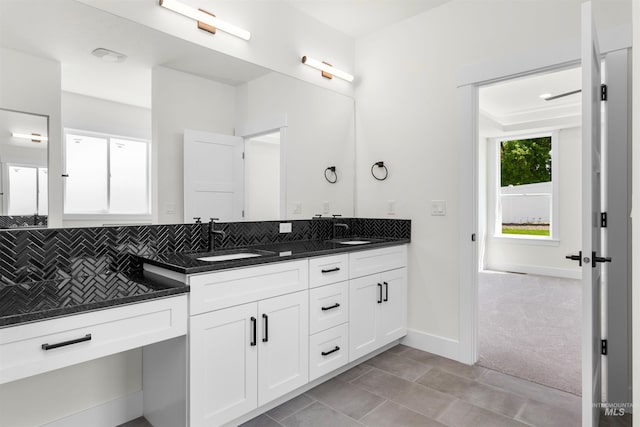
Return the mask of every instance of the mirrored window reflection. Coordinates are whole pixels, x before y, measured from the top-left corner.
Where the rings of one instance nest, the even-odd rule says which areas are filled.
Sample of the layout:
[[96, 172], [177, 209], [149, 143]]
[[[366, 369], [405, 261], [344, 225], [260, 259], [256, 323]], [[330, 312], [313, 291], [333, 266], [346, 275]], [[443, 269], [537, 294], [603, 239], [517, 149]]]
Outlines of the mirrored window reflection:
[[31, 215], [35, 214], [42, 215], [47, 215], [47, 169], [31, 166], [13, 165], [9, 164], [7, 177], [8, 185], [8, 205], [7, 214], [16, 216], [21, 215]]
[[145, 141], [83, 132], [67, 132], [65, 139], [65, 160], [66, 170], [65, 199], [65, 214], [149, 214], [149, 142]]

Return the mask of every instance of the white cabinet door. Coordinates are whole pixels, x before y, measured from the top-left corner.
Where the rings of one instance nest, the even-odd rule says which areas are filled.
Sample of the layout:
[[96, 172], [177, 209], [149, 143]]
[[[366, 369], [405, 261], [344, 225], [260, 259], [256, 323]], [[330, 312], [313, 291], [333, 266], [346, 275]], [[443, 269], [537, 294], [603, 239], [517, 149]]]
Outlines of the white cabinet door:
[[378, 328], [380, 341], [379, 345], [385, 345], [405, 335], [406, 335], [406, 315], [407, 311], [406, 288], [406, 269], [402, 268], [379, 274], [383, 287], [383, 301], [380, 305], [380, 316], [377, 318], [379, 323]]
[[406, 304], [406, 268], [401, 268], [382, 273], [370, 275], [351, 280], [349, 284], [349, 354], [351, 362], [389, 343], [406, 335]]
[[257, 408], [257, 357], [258, 353], [257, 338], [254, 334], [254, 326], [257, 309], [256, 302], [190, 317], [190, 423], [191, 427], [204, 426], [219, 426]]
[[262, 405], [295, 389], [307, 383], [309, 367], [308, 351], [309, 333], [308, 291], [303, 291], [269, 299], [258, 302], [259, 328], [258, 391], [258, 404]]
[[380, 292], [379, 275], [371, 275], [355, 279], [350, 281], [349, 297], [349, 352], [350, 362], [369, 353], [377, 348], [378, 329], [379, 325], [377, 321], [379, 308], [382, 302], [380, 298]]

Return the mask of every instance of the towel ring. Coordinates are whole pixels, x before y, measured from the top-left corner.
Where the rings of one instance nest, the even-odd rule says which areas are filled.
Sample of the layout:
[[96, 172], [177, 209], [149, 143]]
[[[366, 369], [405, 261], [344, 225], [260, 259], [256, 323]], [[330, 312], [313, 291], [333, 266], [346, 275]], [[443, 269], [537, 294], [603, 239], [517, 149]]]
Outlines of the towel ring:
[[[388, 170], [383, 161], [381, 161], [373, 164], [371, 168], [371, 173], [373, 177], [377, 180], [382, 181], [388, 178]], [[384, 176], [382, 177], [378, 177], [374, 172], [374, 167], [378, 166], [377, 167], [379, 168], [383, 168], [384, 170]]]
[[[337, 182], [338, 178], [335, 166], [331, 166], [326, 168], [324, 173], [325, 177], [325, 178], [329, 183], [334, 184]], [[331, 179], [331, 175], [327, 175], [329, 171], [333, 176]]]

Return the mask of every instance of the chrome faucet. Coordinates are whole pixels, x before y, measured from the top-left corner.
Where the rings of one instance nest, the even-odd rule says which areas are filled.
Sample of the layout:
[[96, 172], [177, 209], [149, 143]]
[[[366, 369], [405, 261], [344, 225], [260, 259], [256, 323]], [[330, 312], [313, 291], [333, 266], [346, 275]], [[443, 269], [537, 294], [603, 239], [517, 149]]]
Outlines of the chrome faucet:
[[340, 227], [344, 228], [344, 231], [348, 230], [349, 228], [348, 224], [344, 223], [338, 223], [336, 222], [336, 218], [342, 216], [340, 215], [333, 215], [332, 234], [332, 239], [336, 239], [336, 227]]
[[223, 238], [226, 237], [226, 233], [221, 230], [215, 230], [215, 221], [219, 221], [219, 218], [210, 218], [208, 230], [208, 252], [213, 252], [215, 249], [215, 235], [219, 235]]

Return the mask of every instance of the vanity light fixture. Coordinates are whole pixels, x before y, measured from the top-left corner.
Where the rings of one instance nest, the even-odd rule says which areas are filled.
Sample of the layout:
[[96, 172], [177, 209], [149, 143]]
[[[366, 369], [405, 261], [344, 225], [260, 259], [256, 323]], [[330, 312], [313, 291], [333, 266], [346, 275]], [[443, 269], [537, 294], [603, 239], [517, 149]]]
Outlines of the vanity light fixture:
[[220, 30], [245, 40], [248, 40], [252, 37], [250, 32], [234, 25], [221, 20], [211, 13], [201, 9], [195, 9], [182, 3], [177, 0], [159, 0], [159, 5], [180, 14], [190, 18], [198, 22], [198, 28], [209, 32], [215, 35], [216, 29]]
[[12, 137], [18, 138], [29, 139], [33, 141], [34, 142], [39, 142], [48, 141], [48, 139], [46, 136], [42, 136], [39, 134], [34, 133], [30, 134], [24, 134], [20, 133], [12, 132]]
[[321, 71], [323, 77], [330, 79], [334, 76], [340, 78], [349, 82], [353, 82], [354, 76], [350, 74], [338, 69], [334, 67], [330, 64], [316, 60], [307, 56], [302, 56], [302, 63], [317, 69]]

